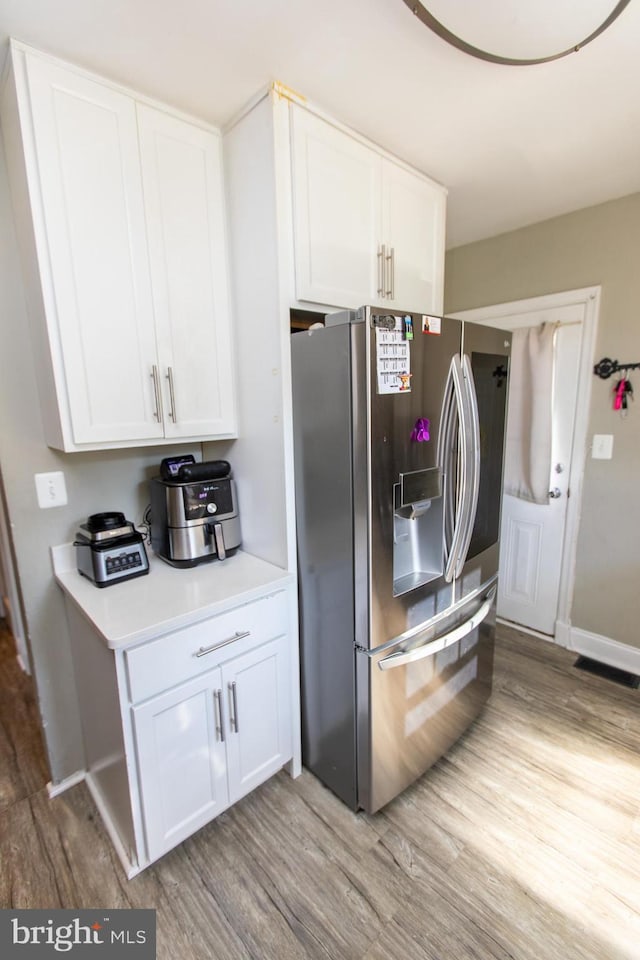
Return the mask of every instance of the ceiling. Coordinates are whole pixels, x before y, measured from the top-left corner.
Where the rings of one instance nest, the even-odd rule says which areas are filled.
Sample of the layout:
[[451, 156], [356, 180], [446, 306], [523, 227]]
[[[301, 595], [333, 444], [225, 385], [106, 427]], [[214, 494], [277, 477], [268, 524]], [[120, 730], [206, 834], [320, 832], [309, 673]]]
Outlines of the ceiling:
[[[278, 79], [330, 113], [449, 187], [448, 247], [457, 246], [640, 190], [640, 0], [633, 0], [605, 33], [577, 53], [548, 64], [524, 67], [494, 65], [467, 56], [440, 40], [416, 19], [402, 0], [113, 0], [0, 0], [0, 52], [4, 55], [7, 37], [13, 36], [222, 126], [268, 82]], [[457, 0], [457, 8], [477, 9], [479, 0]]]

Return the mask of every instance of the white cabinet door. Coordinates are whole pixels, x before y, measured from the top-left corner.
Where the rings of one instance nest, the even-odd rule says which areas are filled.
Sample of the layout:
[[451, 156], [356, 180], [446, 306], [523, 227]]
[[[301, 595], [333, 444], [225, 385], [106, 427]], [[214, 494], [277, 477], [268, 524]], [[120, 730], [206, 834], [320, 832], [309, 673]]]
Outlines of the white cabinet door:
[[227, 784], [225, 750], [225, 706], [220, 670], [216, 669], [132, 709], [148, 856], [152, 860], [180, 842], [220, 813], [229, 803]]
[[445, 234], [445, 191], [435, 184], [406, 168], [385, 159], [383, 163], [383, 223], [382, 232], [392, 258], [387, 276], [391, 273], [389, 302], [402, 310], [442, 314], [443, 304], [444, 242]]
[[446, 192], [427, 178], [383, 156], [377, 151], [305, 109], [291, 105], [292, 173], [296, 296], [298, 300], [354, 308], [366, 303], [420, 312], [442, 313]]
[[350, 136], [304, 109], [291, 105], [293, 202], [296, 294], [298, 300], [353, 308], [378, 300], [379, 272], [378, 245], [381, 241], [381, 214], [380, 191], [381, 159], [377, 153]]
[[[36, 55], [25, 56], [35, 157], [27, 157], [32, 190], [32, 207], [58, 403], [68, 407], [74, 443], [80, 444], [162, 437], [163, 429], [155, 414], [152, 368], [157, 359], [139, 164], [135, 107], [133, 100], [108, 87]], [[20, 108], [23, 128], [27, 126], [28, 111], [23, 90]]]
[[233, 370], [225, 242], [221, 147], [220, 138], [210, 131], [145, 105], [137, 104], [140, 146], [154, 305], [156, 321], [166, 438], [228, 436], [235, 431], [235, 407], [233, 393]]
[[287, 652], [284, 638], [278, 638], [234, 660], [222, 668], [223, 685], [227, 702], [230, 730], [227, 741], [227, 758], [230, 801], [235, 802], [279, 770], [291, 756], [291, 709]]

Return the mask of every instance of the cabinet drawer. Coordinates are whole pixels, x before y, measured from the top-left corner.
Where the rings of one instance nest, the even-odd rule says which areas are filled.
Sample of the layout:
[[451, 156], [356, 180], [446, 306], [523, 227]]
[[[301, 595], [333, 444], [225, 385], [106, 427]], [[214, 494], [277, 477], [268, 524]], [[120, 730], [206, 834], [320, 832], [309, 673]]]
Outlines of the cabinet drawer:
[[135, 703], [157, 694], [183, 681], [205, 672], [230, 658], [235, 657], [272, 638], [288, 631], [288, 613], [287, 592], [281, 591], [262, 599], [239, 606], [225, 613], [177, 631], [125, 652], [130, 700]]

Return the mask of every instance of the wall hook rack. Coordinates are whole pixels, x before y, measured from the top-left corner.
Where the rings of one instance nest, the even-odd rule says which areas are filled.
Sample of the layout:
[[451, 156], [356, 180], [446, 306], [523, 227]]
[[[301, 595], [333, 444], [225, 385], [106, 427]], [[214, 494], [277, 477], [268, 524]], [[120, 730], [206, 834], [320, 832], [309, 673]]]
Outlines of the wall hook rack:
[[633, 369], [640, 369], [640, 362], [624, 363], [620, 363], [616, 360], [605, 357], [594, 366], [594, 374], [603, 379], [607, 379], [617, 372], [626, 372]]

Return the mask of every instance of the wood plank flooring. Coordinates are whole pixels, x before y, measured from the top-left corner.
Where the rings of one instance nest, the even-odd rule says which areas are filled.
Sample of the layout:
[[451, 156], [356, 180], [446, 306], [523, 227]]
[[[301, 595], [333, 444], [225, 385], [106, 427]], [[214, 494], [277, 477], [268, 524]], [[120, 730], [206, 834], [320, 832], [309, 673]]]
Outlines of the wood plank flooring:
[[0, 618], [0, 812], [12, 804], [29, 796], [43, 787], [49, 778], [39, 723], [39, 719], [32, 679], [20, 669], [16, 660], [15, 644], [4, 620]]
[[135, 879], [127, 882], [84, 784], [50, 801], [43, 786], [47, 777], [28, 681], [0, 646], [0, 907], [153, 907], [157, 909], [158, 958], [190, 960], [513, 960], [633, 960], [640, 958], [640, 693], [573, 669], [574, 654], [506, 628], [499, 628], [493, 697], [474, 726], [425, 776], [376, 816], [354, 815], [306, 771], [297, 781], [278, 775]]

